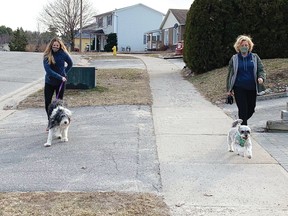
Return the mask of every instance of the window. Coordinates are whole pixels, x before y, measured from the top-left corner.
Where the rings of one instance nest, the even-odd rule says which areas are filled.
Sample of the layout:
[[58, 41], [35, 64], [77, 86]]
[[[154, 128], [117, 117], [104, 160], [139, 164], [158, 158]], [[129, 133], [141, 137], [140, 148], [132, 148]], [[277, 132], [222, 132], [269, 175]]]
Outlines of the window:
[[160, 41], [160, 35], [157, 35], [157, 41]]
[[174, 29], [176, 28], [173, 28], [173, 43], [174, 45], [178, 43], [178, 28]]
[[169, 43], [169, 31], [170, 30], [166, 29], [164, 31], [164, 45], [168, 45]]
[[107, 16], [107, 26], [112, 25], [112, 15], [108, 15], [110, 16]]
[[148, 43], [146, 42], [150, 40], [146, 38], [150, 38], [149, 37], [148, 35], [147, 37], [145, 33], [143, 40], [143, 44], [144, 44]]
[[97, 20], [97, 24], [98, 28], [104, 27], [103, 26], [103, 17], [98, 17]]

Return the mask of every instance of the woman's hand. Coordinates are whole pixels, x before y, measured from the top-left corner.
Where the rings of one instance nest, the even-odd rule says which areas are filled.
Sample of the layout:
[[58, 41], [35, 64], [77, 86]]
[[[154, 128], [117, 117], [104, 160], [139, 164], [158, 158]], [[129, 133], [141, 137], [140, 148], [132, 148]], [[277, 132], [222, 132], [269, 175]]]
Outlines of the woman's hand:
[[235, 94], [231, 91], [229, 92], [227, 92], [227, 96], [233, 96]]
[[263, 84], [264, 80], [262, 78], [258, 78], [258, 82], [259, 84]]
[[67, 81], [66, 77], [62, 77], [62, 81], [65, 82]]

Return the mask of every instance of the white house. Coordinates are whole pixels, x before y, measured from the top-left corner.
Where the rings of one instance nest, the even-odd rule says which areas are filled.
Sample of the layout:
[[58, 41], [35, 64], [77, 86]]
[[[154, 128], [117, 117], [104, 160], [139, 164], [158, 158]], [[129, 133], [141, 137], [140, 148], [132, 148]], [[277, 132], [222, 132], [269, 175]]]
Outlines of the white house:
[[182, 42], [184, 39], [185, 26], [186, 22], [186, 18], [188, 11], [187, 9], [169, 9], [164, 18], [160, 26], [157, 30], [152, 30], [145, 32], [146, 37], [147, 41], [147, 50], [164, 50], [168, 49], [168, 48], [173, 50], [175, 49], [178, 42]]
[[169, 9], [162, 23], [161, 24], [160, 29], [162, 33], [162, 40], [164, 45], [171, 47], [176, 46], [178, 42], [182, 41], [184, 38], [185, 26], [186, 22], [186, 18], [188, 11], [189, 10], [183, 9]]
[[146, 39], [144, 33], [152, 29], [158, 29], [163, 20], [165, 14], [151, 8], [141, 3], [138, 4], [111, 11], [106, 13], [100, 14], [95, 16], [96, 24], [92, 25], [96, 29], [91, 29], [91, 25], [85, 31], [85, 26], [82, 31], [91, 34], [93, 39], [92, 41], [94, 44], [90, 47], [94, 47], [94, 50], [99, 51], [103, 51], [106, 44], [107, 35], [111, 33], [116, 33], [118, 41], [118, 51], [127, 51], [140, 52], [145, 50], [146, 46]]

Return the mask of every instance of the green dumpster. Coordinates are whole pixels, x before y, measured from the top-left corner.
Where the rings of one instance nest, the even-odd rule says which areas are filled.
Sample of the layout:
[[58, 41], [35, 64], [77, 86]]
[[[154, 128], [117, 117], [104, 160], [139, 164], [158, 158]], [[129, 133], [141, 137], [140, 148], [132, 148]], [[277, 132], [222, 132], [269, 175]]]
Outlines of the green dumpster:
[[95, 88], [96, 86], [96, 70], [98, 70], [94, 67], [72, 67], [68, 74], [68, 79], [66, 84], [66, 88], [69, 89], [86, 89]]

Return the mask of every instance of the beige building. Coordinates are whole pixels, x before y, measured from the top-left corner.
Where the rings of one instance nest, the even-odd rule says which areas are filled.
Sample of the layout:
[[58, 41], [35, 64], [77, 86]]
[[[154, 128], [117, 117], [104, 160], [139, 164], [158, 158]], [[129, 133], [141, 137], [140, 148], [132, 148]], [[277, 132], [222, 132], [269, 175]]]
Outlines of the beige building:
[[[81, 49], [82, 53], [84, 51], [88, 51], [90, 50], [90, 46], [92, 43], [93, 38], [91, 38], [91, 35], [86, 33], [82, 33], [81, 38], [82, 38], [81, 42], [82, 40], [82, 45]], [[74, 40], [74, 51], [80, 51], [80, 34], [76, 34]]]

